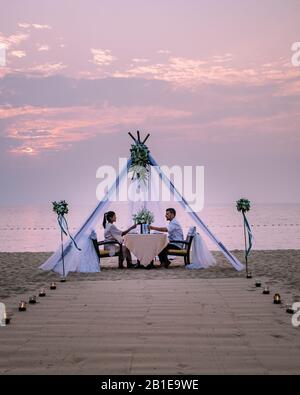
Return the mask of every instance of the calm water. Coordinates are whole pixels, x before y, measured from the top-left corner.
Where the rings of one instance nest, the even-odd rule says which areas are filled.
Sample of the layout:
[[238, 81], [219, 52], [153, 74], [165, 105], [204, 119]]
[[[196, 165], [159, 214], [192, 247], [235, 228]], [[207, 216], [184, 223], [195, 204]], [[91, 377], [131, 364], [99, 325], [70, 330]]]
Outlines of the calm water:
[[[36, 252], [43, 251], [53, 251], [59, 246], [60, 234], [55, 215], [48, 206], [22, 207], [0, 207], [0, 251], [12, 252], [17, 251], [32, 251]], [[300, 205], [256, 205], [247, 216], [251, 224], [254, 237], [254, 249], [300, 249]], [[200, 216], [218, 238], [230, 249], [242, 249], [244, 240], [243, 236], [242, 215], [238, 213], [234, 206], [208, 207], [201, 212]], [[67, 217], [71, 231], [74, 232], [82, 224], [92, 208], [87, 206], [73, 206]], [[192, 223], [187, 214], [179, 210], [178, 218], [182, 225], [185, 232]], [[122, 218], [122, 208], [117, 211], [119, 218], [117, 225], [121, 228], [126, 228], [126, 219]], [[208, 241], [209, 247], [214, 250], [214, 246]], [[98, 228], [101, 229], [101, 223]]]

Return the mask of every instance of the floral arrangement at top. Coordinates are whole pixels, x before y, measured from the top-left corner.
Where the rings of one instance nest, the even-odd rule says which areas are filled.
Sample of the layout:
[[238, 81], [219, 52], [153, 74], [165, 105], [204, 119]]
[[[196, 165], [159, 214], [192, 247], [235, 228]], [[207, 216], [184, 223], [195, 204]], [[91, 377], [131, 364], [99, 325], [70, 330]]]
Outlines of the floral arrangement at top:
[[133, 221], [137, 224], [146, 224], [151, 225], [154, 221], [154, 217], [153, 213], [145, 208], [143, 208], [134, 215], [133, 216]]
[[132, 143], [130, 151], [131, 155], [131, 165], [129, 171], [133, 173], [132, 178], [133, 179], [139, 179], [145, 182], [147, 181], [148, 177], [150, 162], [149, 157], [148, 158], [149, 152], [150, 152], [148, 148], [145, 144], [140, 142], [141, 143], [133, 144]]
[[64, 200], [60, 200], [62, 201], [56, 202], [57, 201], [52, 202], [53, 206], [53, 210], [58, 216], [62, 215], [67, 214], [69, 210], [68, 207], [68, 203]]
[[78, 251], [81, 251], [76, 242], [70, 233], [67, 221], [63, 215], [68, 214], [69, 210], [68, 207], [68, 203], [64, 200], [63, 200], [56, 202], [57, 201], [52, 202], [53, 208], [53, 213], [54, 211], [57, 215], [57, 219], [61, 232], [61, 246], [62, 250], [61, 257], [63, 268], [63, 275], [61, 281], [64, 282], [66, 281], [65, 272], [64, 257], [65, 255], [64, 250], [63, 239], [63, 235], [68, 236], [69, 236], [75, 247]]
[[239, 212], [243, 211], [242, 212], [244, 213], [248, 211], [250, 211], [251, 205], [249, 200], [244, 198], [242, 198], [236, 202], [236, 207]]

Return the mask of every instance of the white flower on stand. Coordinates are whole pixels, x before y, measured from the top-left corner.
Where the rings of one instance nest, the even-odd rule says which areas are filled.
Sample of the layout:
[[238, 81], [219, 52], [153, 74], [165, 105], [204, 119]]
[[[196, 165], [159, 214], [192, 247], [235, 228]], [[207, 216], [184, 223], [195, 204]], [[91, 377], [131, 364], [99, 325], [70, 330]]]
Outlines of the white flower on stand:
[[154, 217], [153, 213], [145, 208], [144, 208], [139, 211], [138, 212], [137, 214], [133, 215], [133, 219], [136, 224], [146, 224], [151, 225], [154, 221]]

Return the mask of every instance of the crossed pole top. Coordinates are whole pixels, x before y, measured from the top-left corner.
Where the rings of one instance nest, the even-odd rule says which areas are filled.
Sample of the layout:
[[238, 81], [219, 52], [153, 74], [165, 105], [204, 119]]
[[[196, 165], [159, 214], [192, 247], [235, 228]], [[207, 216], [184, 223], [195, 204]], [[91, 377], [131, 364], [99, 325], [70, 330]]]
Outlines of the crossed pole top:
[[134, 140], [135, 144], [145, 144], [148, 139], [150, 136], [149, 132], [143, 141], [142, 142], [140, 137], [140, 133], [141, 132], [137, 131], [137, 137], [134, 137], [132, 133], [130, 132], [128, 132], [129, 136]]

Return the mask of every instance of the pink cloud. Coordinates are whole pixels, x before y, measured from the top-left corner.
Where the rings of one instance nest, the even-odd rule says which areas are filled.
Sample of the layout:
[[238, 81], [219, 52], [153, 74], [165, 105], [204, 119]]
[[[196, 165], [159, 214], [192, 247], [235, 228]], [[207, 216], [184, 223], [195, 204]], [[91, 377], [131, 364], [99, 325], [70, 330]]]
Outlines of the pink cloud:
[[107, 66], [111, 64], [116, 59], [115, 57], [111, 55], [111, 50], [107, 50], [91, 48], [91, 52], [93, 56], [93, 60], [90, 62], [95, 64], [98, 66]]
[[41, 25], [43, 24], [32, 24], [32, 27], [39, 30], [43, 29], [47, 29], [49, 30], [53, 28], [49, 25], [45, 24]]
[[17, 24], [19, 25], [18, 26], [21, 28], [25, 28], [26, 29], [30, 28], [31, 24], [25, 22], [21, 22]]
[[167, 55], [171, 54], [171, 51], [169, 50], [163, 49], [161, 49], [156, 52], [159, 54], [163, 54]]
[[49, 51], [50, 50], [50, 46], [48, 45], [39, 45], [38, 43], [38, 51]]
[[143, 58], [134, 58], [133, 57], [132, 62], [137, 63], [146, 63], [150, 60], [149, 59]]
[[114, 77], [132, 78], [139, 77], [151, 79], [165, 80], [179, 87], [181, 86], [193, 89], [208, 83], [215, 83], [227, 85], [242, 84], [246, 84], [263, 85], [269, 83], [281, 84], [287, 82], [293, 84], [291, 80], [300, 76], [300, 69], [294, 67], [282, 60], [250, 68], [238, 68], [227, 64], [232, 61], [232, 54], [226, 53], [225, 55], [215, 56], [211, 59], [204, 60], [179, 57], [170, 57], [167, 63], [157, 63], [145, 65], [137, 65], [126, 70], [119, 70], [113, 73]]
[[53, 28], [49, 25], [45, 24], [39, 24], [23, 22], [18, 23], [18, 25], [21, 28], [29, 29], [32, 28], [39, 30], [43, 30], [45, 29], [49, 30]]
[[10, 49], [17, 46], [29, 38], [29, 34], [18, 32], [9, 36], [7, 36], [3, 35], [0, 31], [0, 43], [4, 45], [7, 48], [5, 49]]
[[51, 150], [62, 150], [70, 148], [74, 143], [95, 137], [100, 133], [108, 133], [115, 130], [121, 123], [125, 126], [136, 125], [153, 120], [162, 119], [180, 119], [189, 116], [189, 112], [163, 108], [151, 106], [147, 107], [125, 107], [119, 108], [110, 106], [103, 106], [98, 108], [78, 107], [60, 108], [56, 109], [52, 108], [36, 108], [30, 107], [15, 109], [10, 108], [2, 109], [2, 118], [17, 117], [5, 130], [5, 137], [10, 139], [16, 143], [9, 151], [13, 153], [32, 155]]
[[217, 55], [213, 56], [213, 62], [218, 63], [224, 63], [229, 62], [233, 59], [233, 55], [231, 53], [227, 53], [223, 55]]
[[26, 71], [26, 73], [36, 73], [40, 74], [44, 76], [49, 76], [57, 73], [66, 68], [67, 66], [60, 62], [58, 63], [53, 62], [53, 63], [48, 62], [48, 63], [41, 64], [26, 68], [24, 71], [24, 69], [20, 70], [20, 69], [15, 71], [23, 72]]
[[20, 51], [15, 50], [17, 51], [12, 51], [11, 50], [10, 55], [18, 58], [22, 58], [26, 56], [26, 52], [24, 51], [22, 51], [18, 50]]

